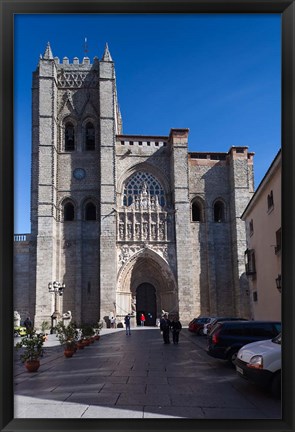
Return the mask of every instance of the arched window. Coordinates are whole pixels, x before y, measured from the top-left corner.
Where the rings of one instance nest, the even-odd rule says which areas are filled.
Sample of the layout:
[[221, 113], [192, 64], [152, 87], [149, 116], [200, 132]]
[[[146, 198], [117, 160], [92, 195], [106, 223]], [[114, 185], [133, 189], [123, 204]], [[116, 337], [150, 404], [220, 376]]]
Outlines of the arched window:
[[85, 220], [88, 221], [95, 221], [96, 219], [96, 206], [91, 202], [90, 202], [86, 204], [85, 209]]
[[202, 207], [200, 203], [196, 201], [195, 200], [192, 204], [192, 221], [195, 222], [201, 222], [203, 221], [202, 212]]
[[73, 221], [75, 216], [75, 213], [74, 206], [71, 202], [67, 202], [64, 206], [64, 221]]
[[86, 143], [85, 146], [86, 150], [89, 151], [95, 150], [95, 129], [92, 123], [90, 122], [89, 121], [86, 125], [85, 134], [86, 132], [85, 143]]
[[158, 203], [161, 207], [165, 206], [165, 193], [163, 188], [159, 181], [155, 177], [149, 173], [139, 171], [132, 175], [127, 181], [124, 188], [123, 199], [123, 206], [129, 206], [135, 202], [135, 204], [139, 204], [142, 207], [147, 207]]
[[74, 127], [72, 123], [68, 122], [65, 126], [65, 151], [74, 151], [75, 149], [75, 132]]
[[214, 222], [224, 222], [225, 220], [225, 211], [224, 204], [223, 202], [218, 200], [218, 201], [215, 202], [214, 207]]

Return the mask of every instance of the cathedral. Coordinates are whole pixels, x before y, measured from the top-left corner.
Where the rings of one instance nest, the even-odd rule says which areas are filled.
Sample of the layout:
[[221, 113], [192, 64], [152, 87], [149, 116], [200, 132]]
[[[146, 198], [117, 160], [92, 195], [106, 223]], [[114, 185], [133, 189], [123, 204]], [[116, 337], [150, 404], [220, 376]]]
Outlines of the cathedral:
[[[44, 321], [49, 321], [69, 311], [77, 324], [101, 321], [107, 326], [110, 316], [115, 316], [117, 324], [123, 323], [126, 313], [132, 313], [134, 326], [143, 312], [146, 317], [146, 325], [154, 326], [163, 311], [179, 315], [183, 325], [199, 315], [250, 316], [249, 291], [244, 259], [246, 244], [245, 224], [240, 218], [254, 192], [253, 169], [253, 154], [245, 147], [233, 146], [226, 152], [192, 152], [188, 150], [189, 129], [171, 129], [166, 136], [123, 135], [122, 122], [118, 101], [114, 63], [107, 44], [101, 59], [95, 57], [92, 64], [87, 56], [83, 60], [54, 57], [49, 42], [33, 74], [32, 92], [31, 233], [14, 235], [14, 310], [18, 311], [23, 321], [29, 314], [37, 327]], [[57, 293], [52, 290], [53, 285], [58, 287]]]

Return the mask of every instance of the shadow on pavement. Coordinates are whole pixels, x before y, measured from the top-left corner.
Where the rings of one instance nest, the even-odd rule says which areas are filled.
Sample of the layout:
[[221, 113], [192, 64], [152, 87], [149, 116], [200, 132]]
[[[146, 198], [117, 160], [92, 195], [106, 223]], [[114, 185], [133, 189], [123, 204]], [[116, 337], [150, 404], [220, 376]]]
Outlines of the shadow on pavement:
[[225, 366], [224, 363], [211, 358], [205, 353], [206, 339], [191, 334], [185, 329], [181, 332], [179, 345], [165, 345], [158, 328], [137, 328], [132, 330], [131, 336], [126, 336], [124, 329], [102, 332], [100, 340], [78, 352], [71, 358], [64, 358], [62, 347], [51, 338], [46, 347], [39, 371], [31, 374], [25, 371], [20, 361], [16, 357], [15, 364], [15, 418], [144, 418], [241, 419], [268, 419], [281, 418], [281, 409], [280, 402], [273, 399], [269, 395], [237, 377], [233, 369]]

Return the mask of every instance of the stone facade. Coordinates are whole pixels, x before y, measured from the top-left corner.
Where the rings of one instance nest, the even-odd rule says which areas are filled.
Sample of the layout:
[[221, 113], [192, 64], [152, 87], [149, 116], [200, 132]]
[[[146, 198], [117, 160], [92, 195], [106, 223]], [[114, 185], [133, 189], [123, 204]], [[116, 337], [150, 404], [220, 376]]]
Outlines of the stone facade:
[[225, 153], [192, 153], [188, 151], [188, 129], [172, 129], [168, 136], [149, 136], [123, 135], [121, 118], [117, 97], [114, 65], [107, 46], [101, 60], [84, 58], [81, 64], [76, 57], [71, 64], [66, 57], [62, 62], [53, 57], [49, 43], [33, 75], [32, 129], [33, 133], [32, 153], [31, 224], [30, 242], [15, 241], [15, 309], [22, 313], [29, 313], [37, 326], [44, 320], [49, 320], [54, 310], [54, 299], [48, 289], [48, 283], [55, 280], [66, 283], [65, 291], [59, 302], [60, 312], [71, 310], [75, 322], [94, 322], [100, 319], [107, 323], [109, 315], [115, 314], [119, 323], [128, 312], [145, 312], [148, 324], [154, 325], [163, 310], [179, 314], [184, 324], [200, 314], [249, 316], [249, 303], [247, 279], [244, 274], [245, 228], [240, 217], [253, 193], [253, 154], [245, 147], [233, 147]]

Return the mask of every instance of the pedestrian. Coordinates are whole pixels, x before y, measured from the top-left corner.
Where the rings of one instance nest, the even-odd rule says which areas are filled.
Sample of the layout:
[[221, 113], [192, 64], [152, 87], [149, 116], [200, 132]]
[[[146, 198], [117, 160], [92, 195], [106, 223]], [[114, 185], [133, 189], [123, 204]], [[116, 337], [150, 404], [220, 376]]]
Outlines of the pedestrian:
[[175, 316], [171, 324], [172, 334], [173, 338], [173, 342], [174, 344], [178, 344], [179, 340], [179, 334], [182, 328], [181, 322], [179, 320], [177, 316]]
[[115, 317], [112, 316], [110, 320], [110, 324], [111, 328], [115, 328], [115, 325], [116, 321]]
[[27, 335], [29, 334], [31, 335], [33, 329], [32, 322], [30, 318], [30, 316], [29, 316], [25, 319], [24, 324], [24, 325], [26, 328]]
[[144, 326], [145, 322], [146, 319], [144, 314], [142, 313], [141, 312], [140, 318], [141, 326]]
[[167, 314], [164, 314], [160, 321], [160, 329], [163, 335], [163, 339], [165, 344], [170, 344], [170, 329], [171, 323], [169, 319]]
[[129, 314], [125, 316], [124, 322], [126, 327], [126, 335], [131, 335], [130, 324], [130, 318], [131, 320], [130, 312]]

